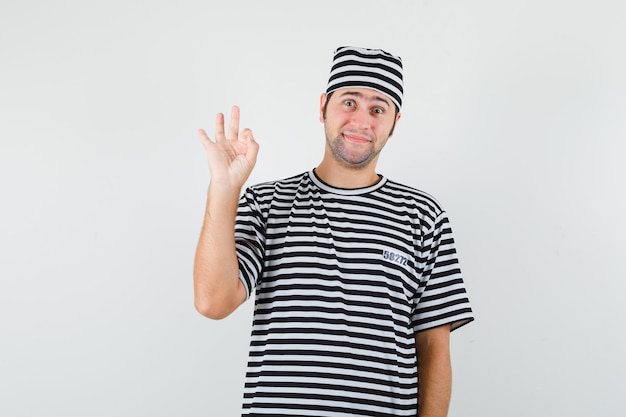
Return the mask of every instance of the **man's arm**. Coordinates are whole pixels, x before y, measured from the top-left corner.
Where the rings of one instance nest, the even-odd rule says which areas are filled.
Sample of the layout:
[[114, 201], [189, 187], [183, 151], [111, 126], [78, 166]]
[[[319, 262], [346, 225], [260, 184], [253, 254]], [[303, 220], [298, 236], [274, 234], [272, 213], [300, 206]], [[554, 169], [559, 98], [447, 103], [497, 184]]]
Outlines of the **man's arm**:
[[450, 325], [445, 325], [417, 333], [415, 337], [416, 341], [418, 364], [418, 417], [447, 417], [451, 394], [452, 374], [449, 344], [450, 338]]
[[224, 133], [224, 117], [221, 113], [217, 115], [216, 123], [215, 142], [211, 140], [202, 129], [199, 133], [207, 154], [211, 176], [204, 219], [196, 251], [194, 266], [194, 303], [196, 308], [202, 315], [214, 319], [220, 319], [229, 315], [245, 300], [246, 291], [239, 278], [239, 271], [234, 234], [236, 213], [241, 190], [255, 165], [259, 147], [249, 129], [244, 129], [239, 135], [239, 109], [235, 106], [232, 110], [228, 133]]

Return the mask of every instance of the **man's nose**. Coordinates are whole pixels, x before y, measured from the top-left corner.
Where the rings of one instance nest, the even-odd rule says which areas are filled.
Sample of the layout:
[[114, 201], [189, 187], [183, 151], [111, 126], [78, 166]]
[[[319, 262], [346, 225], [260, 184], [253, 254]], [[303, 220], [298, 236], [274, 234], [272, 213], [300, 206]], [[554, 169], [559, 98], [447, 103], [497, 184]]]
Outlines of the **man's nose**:
[[351, 124], [355, 127], [361, 129], [367, 129], [369, 126], [369, 119], [370, 115], [368, 110], [360, 108], [355, 110], [352, 114], [351, 120]]

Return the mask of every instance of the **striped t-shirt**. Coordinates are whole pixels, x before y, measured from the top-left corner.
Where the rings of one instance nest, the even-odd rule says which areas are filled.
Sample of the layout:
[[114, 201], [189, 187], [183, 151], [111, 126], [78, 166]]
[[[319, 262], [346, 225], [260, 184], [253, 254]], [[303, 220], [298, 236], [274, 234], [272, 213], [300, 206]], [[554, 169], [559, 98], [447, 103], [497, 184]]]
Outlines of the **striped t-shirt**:
[[473, 319], [456, 255], [452, 234], [446, 214], [432, 196], [382, 177], [375, 185], [357, 189], [339, 189], [326, 184], [311, 171], [284, 180], [259, 184], [247, 189], [240, 200], [235, 231], [241, 280], [250, 296], [255, 290], [255, 305], [249, 357], [244, 388], [243, 415], [305, 416], [415, 416], [417, 408], [417, 365], [415, 339], [416, 332], [447, 324], [457, 328]]

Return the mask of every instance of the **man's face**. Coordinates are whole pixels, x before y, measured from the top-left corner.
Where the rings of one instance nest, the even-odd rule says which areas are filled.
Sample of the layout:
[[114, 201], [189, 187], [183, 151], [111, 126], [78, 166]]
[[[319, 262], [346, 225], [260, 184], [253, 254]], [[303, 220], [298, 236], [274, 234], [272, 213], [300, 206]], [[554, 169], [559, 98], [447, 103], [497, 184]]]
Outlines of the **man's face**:
[[395, 104], [386, 96], [374, 90], [363, 88], [346, 88], [334, 91], [328, 100], [326, 95], [322, 95], [320, 105], [320, 121], [324, 122], [327, 145], [327, 150], [331, 152], [334, 159], [342, 165], [356, 169], [364, 168], [377, 160], [378, 155], [391, 135], [396, 122], [400, 119], [400, 113], [396, 113]]

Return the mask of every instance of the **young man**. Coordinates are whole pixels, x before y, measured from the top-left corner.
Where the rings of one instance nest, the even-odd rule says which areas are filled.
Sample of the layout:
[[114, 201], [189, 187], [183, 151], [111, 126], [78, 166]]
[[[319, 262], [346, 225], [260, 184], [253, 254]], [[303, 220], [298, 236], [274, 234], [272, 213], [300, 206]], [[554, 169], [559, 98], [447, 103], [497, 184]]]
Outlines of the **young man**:
[[465, 290], [446, 213], [431, 195], [395, 182], [375, 172], [378, 156], [400, 119], [403, 91], [401, 59], [382, 50], [348, 47], [335, 50], [328, 86], [320, 101], [320, 120], [325, 125], [326, 143], [324, 156], [317, 168], [283, 180], [260, 184], [241, 191], [254, 166], [259, 146], [248, 128], [239, 132], [239, 108], [233, 107], [228, 131], [224, 131], [224, 116], [218, 113], [214, 142], [201, 129], [200, 134], [207, 153], [211, 175], [205, 217], [197, 249], [194, 273], [195, 306], [201, 314], [216, 320], [226, 317], [255, 292], [255, 306], [242, 415], [375, 416], [416, 416], [425, 417], [446, 416], [451, 393], [450, 331], [474, 319]]

